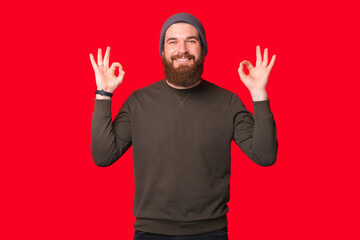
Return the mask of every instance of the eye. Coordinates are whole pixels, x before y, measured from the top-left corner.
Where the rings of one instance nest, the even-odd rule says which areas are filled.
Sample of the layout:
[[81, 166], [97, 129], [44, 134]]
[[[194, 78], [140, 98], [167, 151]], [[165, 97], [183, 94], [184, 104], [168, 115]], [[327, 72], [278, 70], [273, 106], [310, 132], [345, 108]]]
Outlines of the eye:
[[169, 42], [169, 44], [174, 44], [175, 42], [176, 41], [173, 41]]

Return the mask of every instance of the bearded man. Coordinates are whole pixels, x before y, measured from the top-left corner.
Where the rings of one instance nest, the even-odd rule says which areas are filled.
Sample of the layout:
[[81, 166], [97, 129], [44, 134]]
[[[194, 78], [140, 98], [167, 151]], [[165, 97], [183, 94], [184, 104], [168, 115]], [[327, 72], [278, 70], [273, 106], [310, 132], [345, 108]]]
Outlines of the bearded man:
[[[97, 88], [91, 128], [91, 152], [96, 166], [105, 167], [115, 163], [132, 145], [135, 183], [135, 191], [133, 213], [136, 218], [134, 239], [186, 239], [190, 240], [211, 239], [228, 239], [227, 224], [228, 203], [230, 199], [230, 148], [233, 140], [249, 158], [260, 166], [272, 166], [276, 160], [278, 146], [275, 124], [267, 96], [266, 87], [270, 73], [275, 61], [275, 54], [268, 65], [268, 50], [264, 49], [264, 59], [261, 55], [260, 46], [255, 47], [257, 59], [255, 68], [248, 60], [241, 61], [238, 71], [241, 79], [250, 92], [253, 100], [254, 115], [247, 111], [239, 97], [234, 93], [201, 78], [203, 70], [204, 60], [208, 50], [204, 28], [200, 21], [189, 13], [178, 13], [167, 19], [161, 29], [159, 48], [166, 78], [134, 91], [124, 103], [113, 122], [111, 116], [111, 95], [122, 82], [125, 74], [120, 63], [116, 62], [109, 66], [110, 49], [108, 46], [103, 60], [101, 49], [99, 49], [97, 63], [91, 53], [90, 59], [95, 72]], [[244, 65], [248, 68], [250, 74], [244, 74]], [[119, 75], [115, 77], [115, 71], [119, 67]]]

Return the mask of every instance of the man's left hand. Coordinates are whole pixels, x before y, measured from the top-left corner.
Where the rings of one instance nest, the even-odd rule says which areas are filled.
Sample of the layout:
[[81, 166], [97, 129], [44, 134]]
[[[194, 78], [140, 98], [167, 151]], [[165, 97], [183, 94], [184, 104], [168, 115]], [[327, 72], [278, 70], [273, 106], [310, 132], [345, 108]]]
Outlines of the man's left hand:
[[[264, 57], [263, 61], [261, 54], [260, 47], [259, 44], [256, 48], [256, 68], [247, 60], [242, 61], [238, 70], [240, 77], [242, 81], [249, 90], [251, 94], [253, 101], [260, 101], [267, 100], [266, 86], [268, 81], [269, 75], [273, 66], [275, 61], [276, 55], [273, 55], [269, 65], [268, 64], [268, 50], [269, 49], [265, 48], [264, 53]], [[243, 67], [244, 64], [250, 72], [247, 76], [245, 73]]]

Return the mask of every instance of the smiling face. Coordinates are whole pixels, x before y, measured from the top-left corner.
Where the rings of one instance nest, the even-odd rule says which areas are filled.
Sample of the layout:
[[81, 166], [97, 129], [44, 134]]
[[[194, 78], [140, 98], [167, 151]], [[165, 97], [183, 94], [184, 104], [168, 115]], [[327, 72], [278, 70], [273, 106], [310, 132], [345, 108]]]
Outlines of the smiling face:
[[202, 51], [200, 38], [198, 32], [195, 27], [189, 24], [185, 23], [175, 23], [168, 28], [165, 35], [164, 42], [164, 49], [162, 52], [163, 56], [169, 61], [173, 62], [174, 67], [177, 68], [180, 66], [188, 66], [192, 64], [201, 57], [201, 53]]
[[203, 69], [203, 65], [205, 56], [205, 52], [201, 45], [200, 37], [196, 28], [189, 24], [185, 23], [175, 23], [167, 29], [164, 40], [164, 48], [162, 51], [162, 60], [166, 77], [169, 82], [177, 86], [189, 87], [197, 83], [200, 79]]

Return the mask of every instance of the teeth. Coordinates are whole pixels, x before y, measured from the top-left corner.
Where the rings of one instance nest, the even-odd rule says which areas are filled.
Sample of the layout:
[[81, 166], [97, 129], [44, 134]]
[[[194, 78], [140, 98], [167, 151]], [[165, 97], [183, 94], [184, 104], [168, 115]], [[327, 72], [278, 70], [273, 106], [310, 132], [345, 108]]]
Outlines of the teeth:
[[175, 59], [178, 61], [187, 61], [189, 59]]

